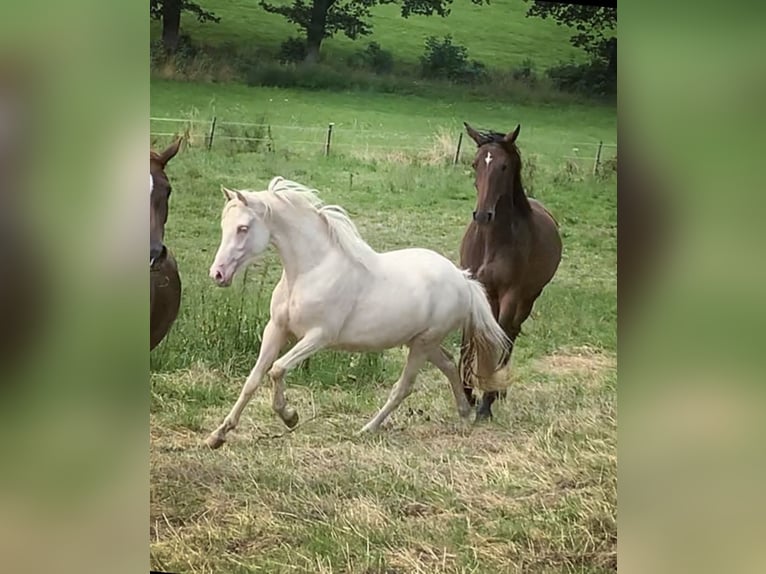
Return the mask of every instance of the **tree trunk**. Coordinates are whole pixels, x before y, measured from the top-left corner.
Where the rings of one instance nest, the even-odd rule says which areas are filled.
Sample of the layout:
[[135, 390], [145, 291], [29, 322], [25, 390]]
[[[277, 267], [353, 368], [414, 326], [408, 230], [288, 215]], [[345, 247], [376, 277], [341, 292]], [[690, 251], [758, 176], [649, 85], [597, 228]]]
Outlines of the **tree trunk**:
[[312, 36], [310, 32], [307, 35], [306, 52], [306, 56], [304, 61], [307, 63], [316, 63], [319, 58], [319, 54], [321, 43], [321, 37]]
[[326, 29], [327, 13], [335, 0], [313, 0], [310, 21], [306, 30], [306, 52], [305, 63], [316, 63], [319, 59], [319, 55], [321, 44], [326, 34]]
[[608, 60], [607, 69], [609, 77], [616, 78], [617, 74], [617, 38], [610, 38], [608, 46]]
[[165, 50], [169, 53], [174, 53], [178, 47], [180, 32], [181, 6], [181, 0], [164, 0], [162, 10], [162, 40]]

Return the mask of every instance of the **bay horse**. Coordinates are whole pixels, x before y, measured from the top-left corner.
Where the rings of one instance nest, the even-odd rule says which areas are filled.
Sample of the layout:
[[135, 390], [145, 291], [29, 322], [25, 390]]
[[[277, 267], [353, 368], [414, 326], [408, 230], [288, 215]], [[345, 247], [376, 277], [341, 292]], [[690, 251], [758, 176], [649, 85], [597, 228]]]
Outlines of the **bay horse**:
[[[515, 341], [536, 300], [557, 271], [562, 256], [562, 244], [557, 221], [542, 204], [526, 195], [521, 180], [521, 158], [516, 142], [521, 126], [506, 134], [495, 132], [479, 132], [464, 122], [467, 133], [478, 147], [472, 166], [475, 173], [477, 200], [472, 219], [463, 237], [460, 250], [460, 265], [471, 272], [485, 287], [494, 315], [511, 341]], [[466, 397], [474, 406], [472, 363], [478, 363], [480, 370], [485, 359], [473, 349], [470, 341], [464, 333], [461, 350], [460, 365]], [[492, 417], [491, 406], [498, 396], [498, 391], [484, 392], [476, 414], [476, 421]], [[507, 379], [511, 356], [509, 352], [502, 365]]]
[[166, 164], [179, 152], [182, 138], [179, 138], [161, 153], [150, 151], [150, 175], [149, 179], [150, 189], [150, 350], [154, 349], [164, 338], [175, 321], [179, 311], [182, 288], [176, 260], [164, 243], [164, 233], [168, 215], [171, 186], [165, 171]]
[[[472, 413], [455, 362], [441, 344], [448, 334], [460, 328], [470, 329], [472, 344], [499, 358], [508, 351], [509, 339], [495, 320], [482, 285], [443, 256], [431, 250], [414, 248], [378, 253], [364, 241], [342, 207], [323, 204], [314, 191], [301, 184], [275, 176], [264, 192], [222, 189], [226, 199], [221, 218], [222, 239], [210, 269], [210, 278], [220, 287], [229, 286], [236, 272], [252, 262], [273, 243], [284, 266], [281, 277], [272, 294], [269, 320], [264, 330], [259, 355], [231, 411], [205, 442], [211, 449], [223, 445], [227, 433], [236, 427], [244, 409], [267, 373], [272, 383], [272, 407], [287, 427], [294, 428], [299, 416], [284, 397], [284, 375], [314, 353], [327, 348], [354, 352], [379, 351], [404, 345], [410, 347], [405, 366], [385, 405], [359, 432], [375, 431], [412, 391], [416, 376], [427, 360], [448, 378], [460, 417], [467, 418]], [[481, 379], [487, 389], [496, 390], [492, 368]], [[297, 343], [277, 360], [289, 337], [297, 339]]]

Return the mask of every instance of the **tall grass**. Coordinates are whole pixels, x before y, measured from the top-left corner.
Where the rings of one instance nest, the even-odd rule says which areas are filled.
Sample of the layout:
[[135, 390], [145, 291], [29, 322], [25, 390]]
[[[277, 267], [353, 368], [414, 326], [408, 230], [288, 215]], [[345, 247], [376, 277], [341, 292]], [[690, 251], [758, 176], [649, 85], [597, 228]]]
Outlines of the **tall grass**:
[[[322, 188], [321, 179], [335, 182], [332, 200], [347, 205], [364, 236], [379, 250], [418, 245], [435, 249], [456, 259], [463, 218], [459, 213], [471, 213], [469, 153], [464, 156], [460, 165], [452, 166], [452, 143], [445, 133], [436, 133], [431, 152], [388, 157], [384, 154], [347, 157], [339, 154], [330, 159], [318, 156], [313, 161], [325, 164], [320, 182], [315, 176], [308, 181]], [[181, 310], [178, 320], [165, 341], [152, 353], [151, 364], [153, 371], [168, 372], [189, 368], [198, 363], [211, 365], [233, 375], [243, 376], [253, 367], [260, 345], [262, 332], [268, 319], [271, 293], [282, 271], [276, 253], [271, 252], [253, 267], [248, 269], [227, 289], [219, 289], [208, 280], [206, 271], [219, 238], [215, 230], [220, 208], [207, 207], [206, 246], [203, 251], [188, 251], [200, 232], [193, 231], [177, 249], [184, 286]], [[531, 155], [525, 162], [525, 183], [562, 221], [567, 251], [574, 249], [571, 238], [572, 225], [591, 228], [587, 219], [572, 219], [570, 208], [563, 208], [565, 198], [580, 204], [575, 208], [580, 213], [589, 202], [597, 217], [612, 217], [602, 195], [588, 196], [589, 190], [594, 188], [609, 189], [614, 179], [601, 174], [597, 177], [571, 163], [547, 165]], [[376, 383], [393, 375], [389, 363], [382, 355], [356, 355], [345, 353], [324, 352], [312, 359], [305, 374], [309, 383], [325, 386], [358, 380]], [[184, 158], [192, 164], [213, 160], [217, 163], [235, 161], [232, 169], [254, 170], [270, 177], [274, 172], [259, 168], [274, 161], [274, 154], [266, 151], [236, 151], [224, 146], [211, 152], [201, 149], [187, 151]], [[611, 339], [601, 339], [599, 321], [611, 304], [611, 298], [603, 300], [600, 289], [589, 304], [590, 294], [578, 291], [581, 303], [573, 317], [587, 339], [592, 324], [591, 342], [611, 346]], [[560, 292], [563, 298], [538, 305], [552, 306], [547, 312], [564, 313], [576, 295], [561, 286], [552, 285], [547, 291]], [[171, 245], [177, 240], [176, 227], [185, 210], [173, 204], [167, 236]], [[540, 335], [542, 344], [550, 334], [552, 348], [568, 331]], [[432, 206], [447, 210], [447, 217], [439, 223], [431, 212]], [[356, 184], [351, 185], [345, 174], [335, 171], [340, 165], [356, 175]], [[600, 249], [611, 237], [608, 233], [592, 245]], [[282, 171], [285, 176], [303, 180], [299, 170], [293, 173]], [[562, 195], [551, 193], [551, 187], [572, 190]], [[199, 212], [185, 197], [186, 211]], [[210, 199], [221, 195], [210, 189]], [[349, 198], [356, 198], [356, 210]], [[423, 189], [420, 178], [430, 187]], [[608, 310], [609, 322], [615, 311]], [[212, 205], [206, 194], [203, 202]]]
[[546, 77], [537, 78], [532, 83], [514, 69], [493, 69], [475, 82], [463, 84], [437, 79], [422, 79], [417, 66], [402, 64], [395, 72], [380, 73], [351, 66], [343, 61], [308, 64], [283, 63], [250, 54], [240, 49], [202, 47], [191, 56], [181, 54], [153, 60], [151, 73], [155, 79], [217, 83], [239, 82], [254, 86], [332, 91], [365, 91], [387, 94], [431, 96], [488, 100], [500, 98], [510, 98], [519, 103], [572, 103], [587, 100], [581, 95], [560, 90]]

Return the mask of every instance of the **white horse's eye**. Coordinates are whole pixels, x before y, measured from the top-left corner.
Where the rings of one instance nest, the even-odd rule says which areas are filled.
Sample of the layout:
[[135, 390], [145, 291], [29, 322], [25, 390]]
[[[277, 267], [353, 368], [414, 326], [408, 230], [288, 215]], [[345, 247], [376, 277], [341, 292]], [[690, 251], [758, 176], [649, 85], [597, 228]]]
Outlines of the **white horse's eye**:
[[242, 234], [247, 233], [248, 229], [249, 229], [248, 226], [244, 225], [242, 225], [237, 228], [238, 233]]

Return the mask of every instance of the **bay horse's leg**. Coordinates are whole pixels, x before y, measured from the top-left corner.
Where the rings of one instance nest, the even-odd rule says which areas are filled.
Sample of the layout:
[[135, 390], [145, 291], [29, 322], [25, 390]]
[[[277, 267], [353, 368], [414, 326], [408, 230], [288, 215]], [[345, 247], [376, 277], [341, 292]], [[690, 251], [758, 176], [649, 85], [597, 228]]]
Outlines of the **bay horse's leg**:
[[[507, 357], [506, 364], [510, 363], [512, 351], [515, 346], [515, 342], [520, 332], [522, 323], [526, 320], [531, 312], [534, 302], [539, 294], [525, 301], [520, 302], [509, 292], [502, 300], [498, 322], [503, 327], [512, 343]], [[492, 415], [491, 409], [492, 405], [499, 396], [499, 392], [488, 392], [483, 395], [481, 403], [477, 411], [476, 420], [491, 419]]]
[[461, 418], [467, 418], [471, 412], [471, 405], [467, 399], [457, 368], [452, 357], [443, 348], [439, 347], [429, 352], [428, 356], [428, 360], [442, 372], [448, 380], [452, 389], [458, 411]]
[[411, 346], [405, 366], [399, 379], [391, 391], [388, 400], [376, 415], [361, 429], [360, 433], [377, 430], [381, 424], [401, 403], [412, 391], [417, 374], [427, 359], [427, 352], [421, 347]]
[[[469, 343], [467, 335], [465, 330], [463, 330], [462, 334], [460, 350], [460, 364], [463, 364], [466, 351]], [[464, 384], [463, 389], [464, 394], [470, 406], [475, 406], [476, 402], [476, 398], [474, 395], [472, 387]]]
[[[500, 308], [497, 295], [494, 290], [490, 291], [486, 285], [487, 294], [493, 316], [497, 321]], [[477, 401], [471, 386], [467, 385], [463, 380], [465, 395], [472, 407], [475, 406]], [[461, 355], [460, 364], [463, 364], [464, 353], [467, 347], [465, 346], [471, 344], [468, 336], [465, 330], [463, 329], [461, 343]], [[461, 373], [462, 376], [465, 373]]]
[[285, 388], [284, 377], [287, 372], [324, 347], [326, 343], [326, 338], [322, 330], [317, 329], [309, 332], [301, 339], [286, 353], [274, 363], [268, 373], [273, 385], [272, 405], [273, 409], [279, 416], [287, 427], [292, 428], [297, 425], [299, 417], [294, 408], [288, 405], [284, 393]]
[[226, 433], [236, 427], [243, 411], [261, 382], [263, 376], [272, 364], [287, 341], [288, 333], [270, 319], [264, 330], [263, 338], [258, 358], [245, 383], [235, 404], [220, 426], [208, 436], [205, 442], [211, 448], [215, 449], [220, 447], [225, 440]]

